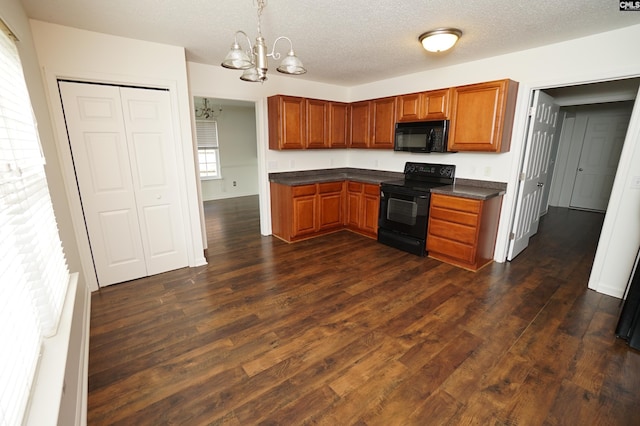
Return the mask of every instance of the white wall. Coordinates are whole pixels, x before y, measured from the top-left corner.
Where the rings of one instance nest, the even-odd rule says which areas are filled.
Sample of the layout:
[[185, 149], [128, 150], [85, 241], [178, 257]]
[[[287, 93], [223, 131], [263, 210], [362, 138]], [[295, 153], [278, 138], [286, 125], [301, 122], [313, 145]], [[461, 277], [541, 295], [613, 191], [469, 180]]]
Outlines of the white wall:
[[255, 106], [248, 107], [232, 106], [227, 105], [216, 119], [217, 123], [218, 133], [221, 179], [201, 180], [202, 196], [203, 201], [238, 197], [258, 194], [258, 175], [256, 123]]
[[[70, 150], [68, 145], [61, 105], [56, 82], [58, 78], [164, 88], [169, 89], [174, 117], [172, 125], [176, 142], [175, 153], [179, 170], [183, 215], [186, 219], [185, 234], [187, 239], [189, 266], [206, 264], [203, 248], [200, 207], [198, 196], [198, 182], [195, 171], [194, 148], [191, 125], [190, 98], [187, 79], [184, 48], [117, 37], [31, 20], [31, 27], [39, 62], [43, 70], [46, 91], [53, 120], [57, 152], [60, 157], [63, 174], [67, 188], [75, 188]], [[88, 238], [84, 228], [78, 192], [68, 190], [68, 195], [75, 228], [75, 233], [85, 271], [85, 278], [92, 290], [98, 289], [90, 256]]]

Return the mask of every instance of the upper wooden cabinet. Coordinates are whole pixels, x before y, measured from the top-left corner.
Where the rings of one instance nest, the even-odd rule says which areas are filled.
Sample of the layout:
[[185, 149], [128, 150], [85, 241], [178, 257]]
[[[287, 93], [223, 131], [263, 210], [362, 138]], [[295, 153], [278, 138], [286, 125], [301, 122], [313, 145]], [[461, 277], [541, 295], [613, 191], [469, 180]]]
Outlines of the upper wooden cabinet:
[[517, 93], [519, 83], [506, 79], [483, 83], [348, 103], [337, 102], [281, 95], [270, 96], [268, 100], [269, 148], [274, 150], [297, 149], [349, 148], [370, 148], [393, 149], [396, 122], [405, 122], [427, 120], [450, 120], [449, 141], [449, 151], [504, 152], [509, 151]]
[[349, 125], [348, 117], [350, 104], [337, 102], [280, 95], [268, 97], [269, 143], [269, 148], [274, 150], [293, 149], [301, 149], [344, 148], [348, 147]]
[[328, 110], [329, 102], [321, 100], [311, 99], [306, 99], [306, 142], [305, 146], [308, 148], [324, 148], [328, 147], [329, 138], [328, 137], [329, 133], [328, 120]]
[[371, 138], [369, 147], [374, 148], [393, 149], [395, 130], [396, 104], [396, 97], [388, 97], [371, 101]]
[[511, 80], [502, 80], [463, 86], [453, 88], [451, 103], [451, 124], [449, 136], [449, 151], [469, 151], [508, 152], [510, 145], [518, 83]]
[[349, 106], [347, 103], [333, 102], [329, 102], [328, 109], [328, 138], [329, 136], [328, 144], [330, 148], [347, 148], [349, 141]]
[[306, 145], [307, 132], [306, 115], [307, 104], [305, 98], [277, 95], [268, 98], [269, 148], [274, 150], [289, 149], [304, 149]]
[[396, 97], [389, 97], [366, 101], [356, 102], [351, 104], [350, 123], [351, 134], [350, 143], [350, 148], [375, 148], [392, 149], [393, 145], [395, 126], [395, 113]]
[[431, 91], [397, 96], [397, 121], [402, 122], [407, 122], [423, 120], [439, 120], [449, 118], [449, 109], [451, 93], [451, 88]]
[[354, 102], [350, 106], [350, 142], [349, 146], [353, 148], [368, 148], [370, 143], [370, 129], [371, 101]]

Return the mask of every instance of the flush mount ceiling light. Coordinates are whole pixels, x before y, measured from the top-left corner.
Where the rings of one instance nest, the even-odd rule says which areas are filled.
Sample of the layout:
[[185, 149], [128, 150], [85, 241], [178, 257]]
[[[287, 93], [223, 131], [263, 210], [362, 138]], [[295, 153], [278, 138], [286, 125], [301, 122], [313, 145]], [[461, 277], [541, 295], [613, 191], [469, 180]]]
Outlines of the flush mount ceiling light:
[[[256, 82], [263, 82], [267, 79], [268, 63], [267, 58], [271, 57], [276, 60], [280, 60], [281, 54], [275, 51], [276, 45], [279, 40], [287, 40], [289, 43], [289, 51], [286, 57], [282, 61], [277, 71], [286, 74], [297, 75], [306, 73], [306, 70], [298, 57], [294, 53], [291, 40], [283, 36], [276, 38], [271, 52], [267, 53], [266, 43], [261, 33], [260, 19], [263, 10], [266, 6], [267, 0], [255, 0], [258, 18], [257, 22], [257, 36], [253, 46], [250, 39], [245, 32], [239, 30], [235, 34], [235, 38], [230, 50], [221, 65], [226, 68], [241, 70], [245, 70], [240, 78], [245, 81]], [[242, 35], [246, 38], [249, 48], [246, 50], [242, 50], [238, 41], [238, 34]]]
[[441, 28], [424, 33], [419, 36], [419, 40], [422, 44], [425, 50], [432, 52], [439, 52], [449, 50], [458, 40], [462, 34], [460, 30], [452, 28]]

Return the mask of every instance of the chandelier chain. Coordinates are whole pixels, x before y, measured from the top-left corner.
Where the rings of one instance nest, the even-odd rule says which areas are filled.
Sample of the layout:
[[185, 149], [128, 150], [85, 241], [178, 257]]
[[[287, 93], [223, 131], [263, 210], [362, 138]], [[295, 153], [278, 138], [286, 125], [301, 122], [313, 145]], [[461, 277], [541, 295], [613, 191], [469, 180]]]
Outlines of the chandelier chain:
[[254, 0], [256, 8], [257, 8], [257, 30], [258, 36], [262, 36], [261, 31], [261, 17], [263, 10], [266, 6], [267, 1], [265, 0]]

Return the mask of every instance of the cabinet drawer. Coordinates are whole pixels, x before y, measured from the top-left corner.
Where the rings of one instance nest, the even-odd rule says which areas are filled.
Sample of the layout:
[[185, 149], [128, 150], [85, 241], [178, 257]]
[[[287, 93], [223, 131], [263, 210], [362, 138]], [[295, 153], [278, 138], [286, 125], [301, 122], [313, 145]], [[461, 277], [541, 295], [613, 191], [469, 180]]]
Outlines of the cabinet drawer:
[[467, 263], [471, 263], [474, 261], [475, 253], [474, 247], [458, 242], [436, 236], [429, 234], [427, 241], [427, 251], [442, 254], [449, 257], [461, 260]]
[[380, 194], [380, 189], [379, 185], [371, 184], [364, 184], [364, 193], [366, 194], [379, 196]]
[[314, 185], [310, 185], [294, 186], [292, 189], [292, 193], [293, 197], [312, 195], [316, 194], [316, 188], [315, 183]]
[[348, 191], [351, 192], [361, 192], [362, 190], [363, 184], [358, 182], [349, 181], [348, 184]]
[[464, 211], [468, 212], [479, 213], [481, 209], [481, 201], [479, 200], [465, 198], [438, 194], [432, 194], [431, 204], [432, 206]]
[[478, 214], [474, 213], [470, 213], [465, 211], [446, 209], [439, 207], [432, 207], [429, 214], [432, 219], [437, 219], [461, 224], [474, 227], [477, 226], [478, 220]]
[[327, 182], [323, 183], [319, 183], [318, 186], [318, 192], [322, 194], [323, 193], [337, 192], [341, 192], [343, 188], [343, 182]]
[[437, 236], [472, 245], [475, 245], [476, 239], [476, 232], [477, 228], [445, 221], [435, 219], [431, 219], [429, 223], [428, 233], [431, 235]]

